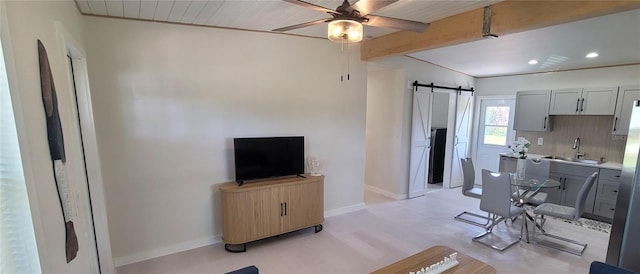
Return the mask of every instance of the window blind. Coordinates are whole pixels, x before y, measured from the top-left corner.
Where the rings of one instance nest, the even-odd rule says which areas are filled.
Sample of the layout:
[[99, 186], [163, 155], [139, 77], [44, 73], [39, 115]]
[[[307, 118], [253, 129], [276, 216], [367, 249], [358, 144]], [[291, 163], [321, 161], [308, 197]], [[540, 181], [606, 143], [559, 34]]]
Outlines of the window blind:
[[1, 43], [0, 44], [0, 273], [41, 273], [28, 199], [24, 177], [15, 122], [7, 78]]

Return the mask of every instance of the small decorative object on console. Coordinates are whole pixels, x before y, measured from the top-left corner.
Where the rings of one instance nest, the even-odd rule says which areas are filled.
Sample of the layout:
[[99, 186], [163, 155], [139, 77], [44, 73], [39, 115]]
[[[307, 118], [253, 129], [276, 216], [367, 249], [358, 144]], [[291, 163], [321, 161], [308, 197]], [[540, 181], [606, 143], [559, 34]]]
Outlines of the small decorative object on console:
[[438, 274], [443, 272], [459, 264], [460, 263], [456, 260], [457, 254], [457, 252], [455, 252], [448, 256], [449, 257], [444, 257], [443, 260], [431, 265], [416, 272], [409, 272], [409, 274]]

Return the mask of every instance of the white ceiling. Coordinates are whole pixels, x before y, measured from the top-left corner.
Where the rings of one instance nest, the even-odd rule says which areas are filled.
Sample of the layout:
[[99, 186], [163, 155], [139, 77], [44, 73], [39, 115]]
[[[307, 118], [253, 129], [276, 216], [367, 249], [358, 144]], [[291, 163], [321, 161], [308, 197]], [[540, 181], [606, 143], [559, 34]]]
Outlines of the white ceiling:
[[[477, 77], [482, 77], [542, 72], [577, 69], [640, 63], [640, 9], [604, 16], [503, 36], [496, 39], [488, 39], [411, 54], [410, 56], [436, 64]], [[584, 56], [590, 52], [599, 52], [599, 57], [590, 59]], [[527, 64], [530, 59], [536, 59], [539, 64], [531, 65]]]
[[[640, 63], [640, 9], [527, 32], [502, 36], [497, 39], [485, 40], [411, 54], [412, 57], [478, 77], [562, 70], [636, 63]], [[296, 24], [327, 18], [328, 14], [277, 0], [75, 0], [80, 11], [84, 14], [220, 27], [265, 31]], [[401, 0], [376, 11], [371, 14], [430, 23], [446, 17], [500, 2], [496, 0], [443, 1], [425, 0]], [[321, 24], [287, 32], [287, 33], [322, 38], [326, 37], [326, 24]], [[365, 26], [364, 35], [369, 39], [395, 32], [396, 30]], [[341, 0], [308, 0], [308, 2], [328, 8], [334, 9], [341, 4]], [[588, 60], [582, 57], [589, 51], [599, 51], [600, 57]], [[526, 64], [531, 59], [538, 59], [539, 63], [534, 66]]]

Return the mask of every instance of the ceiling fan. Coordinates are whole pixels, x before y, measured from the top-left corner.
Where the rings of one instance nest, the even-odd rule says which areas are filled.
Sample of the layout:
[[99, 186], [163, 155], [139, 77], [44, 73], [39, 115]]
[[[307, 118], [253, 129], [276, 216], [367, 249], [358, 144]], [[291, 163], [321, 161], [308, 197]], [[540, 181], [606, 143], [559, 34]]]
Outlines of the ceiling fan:
[[328, 22], [328, 38], [333, 41], [340, 42], [358, 42], [362, 40], [362, 24], [378, 27], [391, 28], [416, 32], [423, 32], [430, 25], [427, 23], [374, 15], [369, 14], [399, 0], [361, 0], [351, 4], [346, 0], [338, 7], [334, 10], [303, 1], [299, 0], [283, 0], [283, 1], [320, 11], [328, 13], [333, 18], [322, 19], [271, 30], [277, 32], [283, 32]]

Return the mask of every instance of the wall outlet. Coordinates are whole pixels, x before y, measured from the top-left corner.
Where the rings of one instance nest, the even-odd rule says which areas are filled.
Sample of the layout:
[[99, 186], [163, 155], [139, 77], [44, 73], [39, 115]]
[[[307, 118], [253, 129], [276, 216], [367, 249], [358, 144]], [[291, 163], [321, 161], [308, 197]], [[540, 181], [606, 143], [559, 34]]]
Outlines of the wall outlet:
[[537, 145], [543, 145], [543, 138], [538, 138], [537, 141]]

